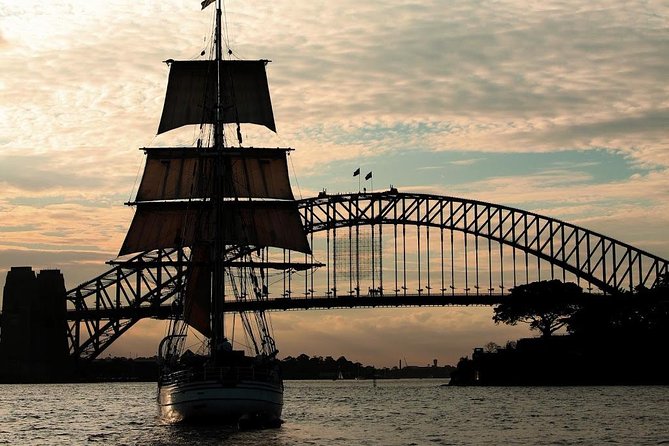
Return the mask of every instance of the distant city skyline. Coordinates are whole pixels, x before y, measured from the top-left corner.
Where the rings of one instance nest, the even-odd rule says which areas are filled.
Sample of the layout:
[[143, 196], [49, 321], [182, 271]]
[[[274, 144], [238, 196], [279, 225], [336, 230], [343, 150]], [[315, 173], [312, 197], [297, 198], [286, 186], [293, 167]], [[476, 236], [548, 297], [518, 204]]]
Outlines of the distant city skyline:
[[[518, 1], [474, 2], [464, 0], [415, 2], [395, 0], [366, 2], [278, 1], [269, 3], [235, 0], [225, 2], [226, 43], [237, 57], [271, 59], [268, 74], [278, 134], [250, 126], [243, 127], [245, 145], [294, 147], [289, 163], [296, 197], [311, 197], [324, 189], [333, 193], [388, 189], [391, 184], [403, 192], [419, 192], [466, 197], [517, 207], [584, 226], [668, 259], [669, 253], [669, 91], [665, 77], [669, 70], [669, 5], [642, 1], [550, 2], [533, 5]], [[132, 198], [141, 171], [143, 146], [192, 144], [198, 133], [190, 127], [155, 137], [166, 83], [166, 59], [194, 59], [211, 47], [212, 8], [201, 12], [199, 0], [169, 0], [139, 4], [128, 0], [40, 2], [29, 0], [0, 5], [0, 258], [1, 285], [10, 266], [62, 269], [69, 289], [109, 268], [104, 262], [116, 257], [134, 211], [122, 204]], [[491, 340], [500, 344], [530, 334], [525, 327], [494, 326], [491, 308], [446, 308], [382, 309], [272, 313], [272, 319], [281, 357], [302, 353], [329, 355], [389, 367], [405, 357], [410, 364], [451, 364]], [[153, 355], [164, 332], [163, 321], [143, 321], [109, 349], [110, 355]], [[351, 176], [359, 167], [362, 179]]]

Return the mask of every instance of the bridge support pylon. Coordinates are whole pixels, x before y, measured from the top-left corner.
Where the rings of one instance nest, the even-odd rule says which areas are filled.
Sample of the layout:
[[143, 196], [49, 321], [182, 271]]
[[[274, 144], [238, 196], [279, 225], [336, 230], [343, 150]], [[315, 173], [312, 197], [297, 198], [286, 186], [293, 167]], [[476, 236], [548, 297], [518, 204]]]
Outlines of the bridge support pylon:
[[4, 290], [2, 314], [0, 320], [0, 382], [54, 382], [72, 380], [72, 360], [68, 357], [66, 291], [63, 275], [59, 270], [47, 269], [36, 274], [31, 267], [12, 267], [7, 274]]

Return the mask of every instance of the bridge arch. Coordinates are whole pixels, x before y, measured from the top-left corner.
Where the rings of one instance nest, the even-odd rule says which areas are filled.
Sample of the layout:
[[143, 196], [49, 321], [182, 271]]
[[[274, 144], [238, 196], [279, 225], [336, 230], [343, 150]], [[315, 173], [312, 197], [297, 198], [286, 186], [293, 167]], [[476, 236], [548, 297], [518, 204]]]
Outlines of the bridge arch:
[[[567, 272], [605, 293], [613, 293], [638, 286], [651, 287], [660, 276], [668, 272], [669, 262], [653, 254], [607, 236], [560, 220], [515, 208], [486, 202], [455, 197], [413, 193], [401, 193], [392, 189], [386, 192], [329, 195], [322, 193], [317, 197], [300, 200], [298, 204], [307, 231], [313, 233], [349, 227], [390, 225], [407, 225], [459, 232], [465, 235], [465, 245], [468, 235], [474, 237], [474, 244], [479, 238], [497, 243], [500, 265], [504, 265], [504, 246], [511, 248], [514, 268], [516, 264], [516, 251], [523, 253], [527, 275], [529, 255], [538, 261], [539, 272], [541, 260], [549, 263], [551, 278], [556, 278], [555, 269], [561, 270], [563, 280]], [[514, 284], [517, 279], [514, 270]]]

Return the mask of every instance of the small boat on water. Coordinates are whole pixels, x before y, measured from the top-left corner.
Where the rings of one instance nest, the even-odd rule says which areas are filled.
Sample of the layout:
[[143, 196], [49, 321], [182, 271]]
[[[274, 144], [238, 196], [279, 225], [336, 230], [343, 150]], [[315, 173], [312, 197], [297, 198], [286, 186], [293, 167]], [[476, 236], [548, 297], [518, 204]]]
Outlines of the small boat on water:
[[[176, 271], [187, 271], [177, 289], [163, 290], [174, 294], [173, 313], [167, 335], [160, 344], [158, 353], [160, 368], [157, 399], [161, 417], [168, 422], [211, 422], [251, 427], [272, 427], [280, 425], [284, 390], [275, 343], [267, 315], [262, 311], [230, 315], [226, 311], [226, 301], [267, 300], [269, 295], [270, 271], [281, 270], [283, 275], [301, 267], [295, 263], [270, 259], [272, 250], [293, 251], [310, 254], [310, 246], [291, 190], [286, 159], [289, 148], [243, 148], [240, 123], [260, 124], [276, 132], [265, 69], [267, 60], [234, 60], [223, 57], [221, 0], [217, 0], [215, 12], [215, 47], [209, 60], [167, 61], [170, 70], [164, 106], [158, 130], [159, 134], [190, 124], [199, 125], [200, 134], [194, 147], [145, 148], [146, 162], [135, 200], [127, 204], [137, 208], [119, 255], [176, 248], [180, 259], [172, 265]], [[206, 0], [202, 4], [203, 10], [215, 0]], [[228, 143], [236, 137], [238, 145]]]

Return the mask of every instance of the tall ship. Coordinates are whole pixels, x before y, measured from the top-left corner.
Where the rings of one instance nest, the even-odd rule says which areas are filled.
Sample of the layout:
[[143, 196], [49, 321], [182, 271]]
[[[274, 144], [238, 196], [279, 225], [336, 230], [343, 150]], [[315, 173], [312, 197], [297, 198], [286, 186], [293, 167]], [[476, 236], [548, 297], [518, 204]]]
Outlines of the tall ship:
[[301, 252], [305, 258], [311, 251], [290, 185], [287, 163], [288, 148], [250, 148], [242, 146], [241, 124], [262, 125], [276, 132], [265, 67], [268, 60], [232, 60], [230, 51], [223, 52], [221, 0], [204, 0], [202, 9], [215, 2], [214, 55], [207, 60], [167, 61], [170, 70], [158, 135], [185, 125], [200, 125], [200, 135], [193, 147], [163, 147], [145, 148], [146, 164], [134, 201], [128, 203], [137, 209], [118, 256], [161, 249], [176, 248], [182, 251], [188, 273], [176, 296], [167, 334], [158, 347], [159, 364], [158, 403], [161, 417], [168, 422], [201, 421], [262, 427], [271, 427], [280, 425], [283, 403], [283, 383], [269, 317], [262, 311], [229, 314], [225, 311], [226, 301], [268, 300], [272, 277], [309, 266], [288, 261], [291, 252]]

